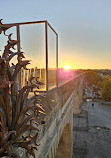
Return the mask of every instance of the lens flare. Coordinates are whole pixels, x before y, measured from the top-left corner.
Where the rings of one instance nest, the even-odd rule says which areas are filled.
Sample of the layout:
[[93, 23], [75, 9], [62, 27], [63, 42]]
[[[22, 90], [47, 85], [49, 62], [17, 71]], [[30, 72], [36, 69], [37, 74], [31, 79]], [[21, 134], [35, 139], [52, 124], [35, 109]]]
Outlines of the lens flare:
[[64, 68], [66, 70], [68, 70], [72, 68], [68, 65], [65, 65]]

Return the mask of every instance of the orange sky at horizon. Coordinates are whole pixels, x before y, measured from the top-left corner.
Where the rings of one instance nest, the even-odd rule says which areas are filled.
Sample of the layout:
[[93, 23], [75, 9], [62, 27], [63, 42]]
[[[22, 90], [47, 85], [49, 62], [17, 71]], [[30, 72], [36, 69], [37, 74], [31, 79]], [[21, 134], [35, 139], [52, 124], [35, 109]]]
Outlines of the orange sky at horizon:
[[[60, 68], [64, 68], [65, 65], [69, 65], [71, 68], [72, 69], [111, 69], [110, 58], [110, 51], [107, 51], [107, 56], [106, 57], [103, 49], [103, 51], [99, 50], [94, 50], [86, 48], [87, 49], [82, 48], [70, 49], [68, 50], [64, 48], [65, 46], [62, 49], [60, 46], [60, 42], [59, 44], [59, 50], [58, 55], [59, 53], [59, 57], [58, 61], [59, 61], [58, 67]], [[26, 37], [24, 33], [21, 37], [22, 49], [25, 53], [25, 59], [29, 59], [31, 64], [26, 67], [31, 68], [37, 67], [40, 68], [45, 68], [46, 64], [45, 63], [46, 59], [45, 58], [45, 44], [42, 42], [40, 42], [44, 38], [43, 34], [42, 37], [40, 33], [40, 28], [42, 29], [40, 26], [39, 30], [39, 34], [38, 35], [38, 31], [34, 29], [31, 33], [31, 36], [30, 33]], [[53, 50], [53, 47], [49, 47], [49, 65], [48, 63], [49, 68], [55, 68], [56, 66], [56, 61], [55, 57], [56, 57], [55, 51], [55, 47]], [[13, 32], [12, 39], [15, 38], [16, 40], [15, 28], [16, 27], [12, 28], [6, 33], [8, 33]], [[0, 39], [0, 43], [2, 43], [2, 45], [0, 45], [0, 49], [3, 49], [3, 41], [1, 37]], [[39, 41], [38, 46], [37, 44], [33, 42], [33, 38]], [[32, 38], [31, 43], [29, 40], [29, 36]], [[7, 37], [4, 38], [4, 43], [6, 43], [6, 41]], [[35, 31], [37, 35], [37, 39], [36, 39], [35, 35]], [[36, 25], [34, 25], [34, 28], [35, 28]], [[22, 32], [23, 34], [23, 29], [22, 28]], [[3, 36], [4, 35], [0, 36], [3, 37]], [[26, 29], [25, 32], [27, 29], [26, 27]], [[52, 42], [51, 39], [50, 41]], [[27, 31], [29, 32], [31, 31]], [[28, 43], [27, 41], [28, 39]], [[29, 46], [30, 43], [30, 47]], [[1, 55], [1, 51], [0, 53]], [[32, 31], [32, 28], [31, 29]], [[42, 34], [42, 31], [41, 32]]]
[[[59, 62], [58, 67], [62, 68], [66, 65], [70, 65], [72, 69], [111, 69], [111, 9], [111, 0], [69, 0], [70, 1], [63, 0], [59, 0], [55, 1], [49, 0], [45, 1], [43, 0], [39, 1], [22, 0], [16, 1], [10, 0], [10, 4], [7, 0], [3, 1], [3, 0], [1, 2], [0, 14], [2, 19], [3, 19], [3, 23], [14, 23], [34, 21], [38, 21], [47, 20], [56, 31], [58, 35]], [[25, 51], [26, 60], [29, 55], [29, 60], [31, 57], [31, 65], [28, 67], [41, 67], [41, 68], [46, 66], [45, 61], [46, 61], [45, 56], [45, 37], [43, 31], [45, 32], [44, 26], [40, 27], [35, 25], [36, 26], [31, 29], [27, 27], [26, 31], [24, 27], [20, 27], [21, 33], [20, 37], [21, 39], [21, 43], [22, 51]], [[56, 59], [54, 59], [55, 53], [53, 56], [52, 50], [53, 42], [52, 37], [50, 41], [49, 52], [49, 67], [55, 67], [56, 63]], [[1, 45], [2, 41], [2, 34], [0, 34], [0, 50], [4, 49]], [[48, 32], [51, 36], [50, 30], [48, 28]], [[11, 28], [11, 32], [14, 32], [13, 28]], [[8, 34], [8, 29], [5, 33]], [[13, 40], [14, 35], [13, 33], [12, 38]], [[13, 3], [13, 9], [11, 9]], [[3, 11], [5, 7], [5, 12]], [[38, 29], [40, 31], [35, 31]], [[1, 56], [1, 50], [0, 53]]]

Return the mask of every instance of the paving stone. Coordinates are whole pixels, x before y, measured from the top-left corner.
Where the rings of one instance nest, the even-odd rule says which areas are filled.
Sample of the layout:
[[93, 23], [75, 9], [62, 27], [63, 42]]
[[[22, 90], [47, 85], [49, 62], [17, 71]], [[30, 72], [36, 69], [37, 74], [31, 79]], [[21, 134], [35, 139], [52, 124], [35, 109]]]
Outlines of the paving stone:
[[[73, 143], [74, 141], [73, 148], [73, 158], [111, 158], [111, 127], [108, 121], [111, 121], [111, 117], [109, 111], [108, 109], [108, 111], [109, 120], [108, 119], [108, 118], [105, 118], [106, 114], [106, 110], [105, 112], [102, 110], [106, 109], [105, 110], [108, 108], [100, 107], [99, 108], [100, 104], [96, 103], [94, 109], [92, 109], [91, 104], [92, 103], [86, 103], [85, 102], [84, 107], [81, 108], [85, 110], [88, 112], [82, 111], [84, 112], [79, 115], [81, 116], [77, 116], [73, 119], [75, 119], [73, 130]], [[89, 105], [87, 106], [85, 106], [85, 104]], [[110, 106], [110, 110], [111, 112], [111, 108]], [[100, 114], [100, 119], [99, 117]], [[104, 115], [105, 113], [105, 117]], [[77, 119], [77, 123], [76, 121]], [[105, 126], [106, 125], [108, 126]]]
[[78, 126], [79, 124], [79, 118], [74, 118], [73, 124], [74, 126]]
[[79, 123], [79, 127], [87, 127], [87, 119], [80, 119]]

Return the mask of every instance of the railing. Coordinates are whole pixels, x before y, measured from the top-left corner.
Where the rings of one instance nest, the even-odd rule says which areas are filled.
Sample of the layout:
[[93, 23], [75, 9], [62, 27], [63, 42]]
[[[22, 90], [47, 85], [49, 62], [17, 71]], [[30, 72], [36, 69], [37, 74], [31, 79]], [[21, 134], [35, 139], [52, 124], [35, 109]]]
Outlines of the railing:
[[[13, 39], [17, 39], [19, 41], [15, 50], [16, 51], [20, 52], [21, 51], [25, 52], [25, 55], [26, 59], [31, 60], [29, 65], [27, 66], [28, 70], [26, 70], [22, 69], [18, 76], [17, 80], [18, 82], [18, 88], [20, 89], [27, 84], [31, 77], [35, 77], [35, 79], [39, 78], [39, 82], [40, 80], [45, 85], [41, 85], [39, 91], [45, 92], [57, 87], [59, 85], [63, 84], [63, 83], [72, 79], [76, 76], [76, 74], [75, 70], [65, 70], [62, 68], [58, 68], [58, 35], [56, 32], [48, 22], [49, 21], [36, 21], [32, 22], [14, 23], [8, 24], [8, 25], [12, 26], [6, 33], [8, 34], [13, 33], [12, 37]], [[7, 43], [7, 36], [5, 37], [1, 35], [0, 36], [0, 49], [3, 52], [4, 47]], [[15, 65], [17, 61], [17, 59], [16, 58], [12, 61]], [[19, 57], [18, 58], [20, 61]]]
[[[24, 70], [23, 68], [18, 77], [18, 86], [20, 90], [24, 85], [26, 85], [29, 80], [32, 76], [36, 78], [39, 77], [39, 80], [43, 83], [45, 84], [40, 87], [40, 91], [47, 91], [58, 86], [58, 79], [57, 75], [58, 65], [58, 35], [56, 32], [48, 22], [48, 21], [44, 20], [46, 21], [22, 22], [24, 23], [12, 23], [7, 25], [13, 26], [8, 30], [7, 29], [7, 34], [13, 33], [12, 38], [15, 39], [19, 40], [17, 47], [15, 51], [21, 52], [20, 51], [26, 52], [25, 53], [25, 55], [26, 59], [31, 60], [30, 63], [32, 63], [27, 66], [28, 70]], [[3, 50], [3, 46], [6, 45], [7, 41], [7, 36], [6, 38], [2, 36], [1, 35], [0, 42], [0, 50], [4, 51]], [[16, 59], [14, 59], [13, 61], [14, 65], [16, 63]]]

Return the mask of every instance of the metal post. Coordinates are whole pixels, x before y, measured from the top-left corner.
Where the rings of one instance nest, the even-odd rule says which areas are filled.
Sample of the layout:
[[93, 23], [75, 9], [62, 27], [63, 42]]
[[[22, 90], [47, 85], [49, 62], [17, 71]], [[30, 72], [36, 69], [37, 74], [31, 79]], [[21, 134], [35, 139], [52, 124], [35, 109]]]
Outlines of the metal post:
[[58, 34], [56, 34], [56, 87], [58, 87]]
[[[21, 51], [20, 48], [20, 31], [19, 24], [16, 25], [17, 33], [17, 39], [19, 42], [17, 44], [17, 51], [20, 52]], [[18, 87], [19, 91], [21, 88], [21, 69], [18, 75], [18, 82], [19, 80]], [[18, 55], [18, 59], [19, 61], [19, 57]]]
[[47, 28], [48, 25], [46, 20], [45, 25], [45, 35], [46, 49], [46, 91], [48, 91], [48, 26]]

